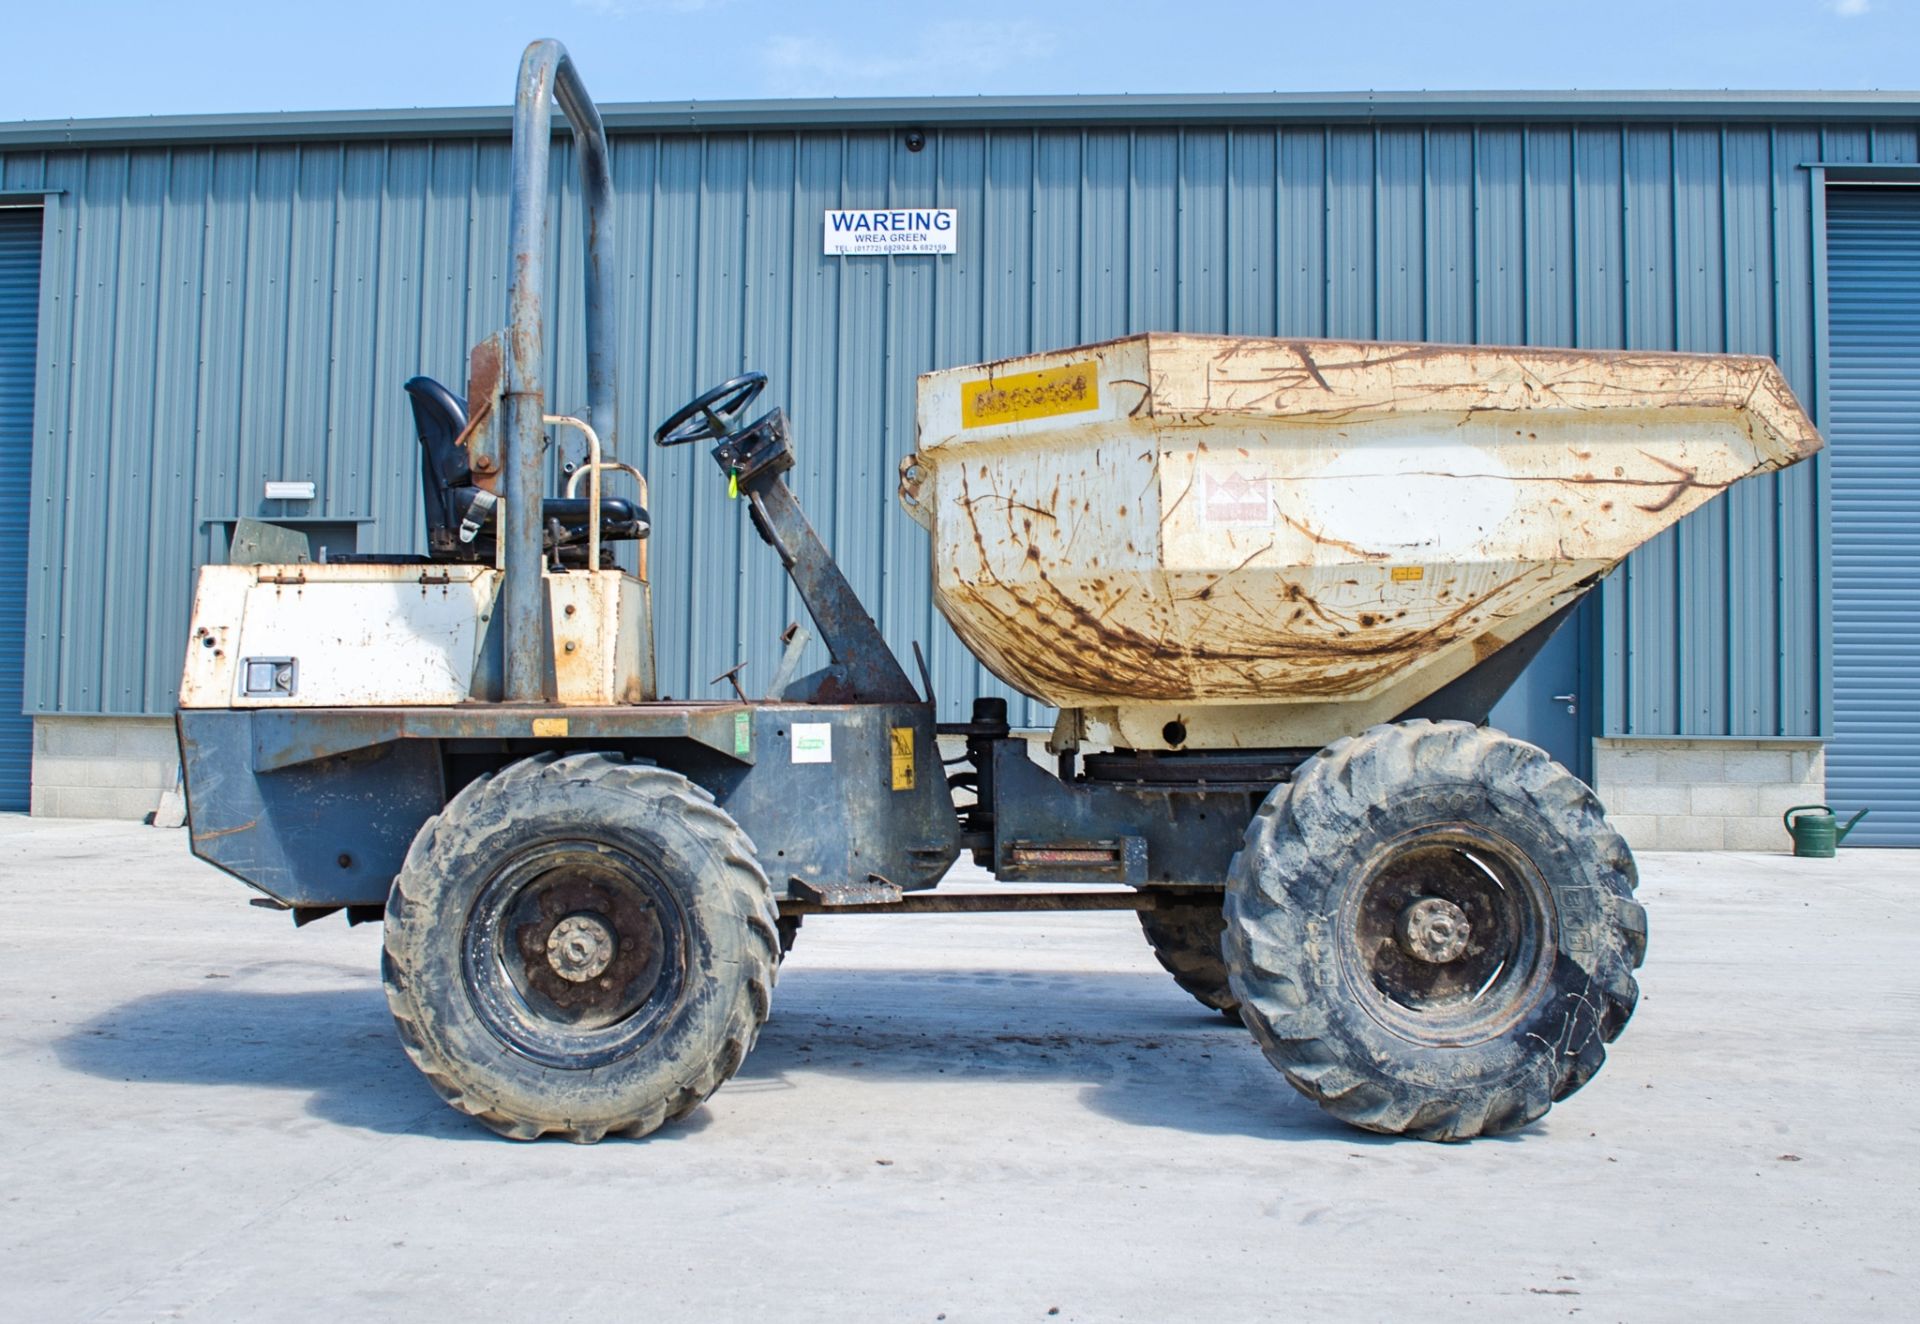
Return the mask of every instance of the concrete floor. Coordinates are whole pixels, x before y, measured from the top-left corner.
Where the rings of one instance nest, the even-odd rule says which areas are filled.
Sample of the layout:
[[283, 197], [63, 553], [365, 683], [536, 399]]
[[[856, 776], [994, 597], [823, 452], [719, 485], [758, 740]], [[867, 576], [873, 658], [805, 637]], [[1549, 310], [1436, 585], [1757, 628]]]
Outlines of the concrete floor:
[[516, 1145], [493, 1138], [440, 1104], [395, 1046], [377, 975], [378, 930], [331, 919], [296, 933], [287, 918], [247, 907], [245, 889], [189, 859], [183, 834], [126, 825], [0, 819], [0, 1319], [262, 1320], [305, 1318], [1071, 1320], [1480, 1318], [1913, 1318], [1920, 1232], [1916, 942], [1920, 855], [1855, 851], [1828, 863], [1753, 854], [1643, 858], [1654, 935], [1640, 1012], [1595, 1082], [1521, 1137], [1447, 1147], [1372, 1138], [1327, 1121], [1267, 1066], [1247, 1037], [1187, 1000], [1156, 967], [1129, 915], [812, 920], [782, 978], [773, 1019], [745, 1070], [689, 1123], [642, 1143]]

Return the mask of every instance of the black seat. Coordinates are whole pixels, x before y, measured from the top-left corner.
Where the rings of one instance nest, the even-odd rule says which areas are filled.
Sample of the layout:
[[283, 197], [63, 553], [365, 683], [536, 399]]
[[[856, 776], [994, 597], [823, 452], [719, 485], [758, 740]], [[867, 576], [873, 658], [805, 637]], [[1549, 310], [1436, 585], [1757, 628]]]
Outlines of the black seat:
[[[465, 449], [456, 443], [468, 422], [466, 407], [447, 387], [431, 378], [417, 375], [403, 385], [410, 399], [422, 453], [422, 491], [430, 561], [493, 562], [496, 554], [494, 503], [490, 494], [475, 485]], [[588, 498], [548, 498], [542, 502], [543, 553], [563, 565], [585, 565], [590, 503]], [[601, 543], [647, 538], [650, 528], [648, 513], [636, 501], [604, 497], [599, 505]], [[474, 526], [466, 542], [459, 537], [463, 522]], [[611, 551], [602, 547], [602, 565], [612, 565]]]

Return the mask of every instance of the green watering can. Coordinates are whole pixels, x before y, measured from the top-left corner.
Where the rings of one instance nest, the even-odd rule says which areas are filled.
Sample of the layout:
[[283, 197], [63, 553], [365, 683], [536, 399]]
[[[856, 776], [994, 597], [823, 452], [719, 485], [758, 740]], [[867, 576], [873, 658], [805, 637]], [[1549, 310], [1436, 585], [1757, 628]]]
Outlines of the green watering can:
[[1838, 825], [1834, 811], [1828, 805], [1806, 805], [1790, 808], [1783, 816], [1783, 821], [1792, 838], [1796, 857], [1830, 858], [1835, 857], [1837, 845], [1870, 810], [1862, 809], [1842, 827]]

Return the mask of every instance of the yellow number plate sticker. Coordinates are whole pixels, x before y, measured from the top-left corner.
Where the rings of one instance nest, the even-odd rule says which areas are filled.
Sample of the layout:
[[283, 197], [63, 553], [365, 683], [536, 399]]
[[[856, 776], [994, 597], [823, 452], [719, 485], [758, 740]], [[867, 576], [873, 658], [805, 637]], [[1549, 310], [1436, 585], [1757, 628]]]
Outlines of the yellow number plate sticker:
[[961, 387], [962, 428], [974, 428], [1095, 410], [1098, 406], [1098, 364], [1093, 360], [1058, 367], [964, 382]]
[[1391, 569], [1390, 575], [1393, 582], [1418, 582], [1424, 579], [1424, 567], [1418, 566], [1398, 566]]
[[531, 720], [531, 734], [537, 738], [545, 738], [566, 737], [569, 732], [569, 720], [565, 718], [536, 718]]
[[890, 731], [892, 786], [893, 791], [909, 791], [915, 789], [914, 732], [911, 727], [892, 727]]

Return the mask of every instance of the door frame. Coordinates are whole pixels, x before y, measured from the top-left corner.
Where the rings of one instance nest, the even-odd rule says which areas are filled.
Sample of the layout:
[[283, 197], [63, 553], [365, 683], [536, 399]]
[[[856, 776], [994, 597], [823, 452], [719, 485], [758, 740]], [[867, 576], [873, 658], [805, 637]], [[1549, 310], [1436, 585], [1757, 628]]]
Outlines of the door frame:
[[[1920, 189], [1920, 163], [1860, 163], [1814, 162], [1806, 164], [1811, 174], [1814, 302], [1814, 365], [1816, 398], [1813, 416], [1823, 440], [1831, 436], [1832, 360], [1828, 217], [1829, 188], [1879, 187], [1911, 190]], [[1834, 588], [1833, 567], [1834, 529], [1830, 448], [1825, 445], [1815, 458], [1819, 531], [1816, 570], [1819, 593], [1819, 647], [1816, 674], [1820, 697], [1820, 739], [1830, 748], [1835, 736], [1833, 695], [1836, 666], [1833, 609]]]
[[[51, 291], [46, 272], [58, 221], [61, 189], [0, 190], [0, 214], [39, 212], [39, 248], [33, 291], [35, 329], [27, 430], [27, 474], [25, 552], [21, 566], [20, 711], [25, 738], [26, 802], [19, 810], [31, 813], [33, 799], [35, 740], [36, 649], [32, 645], [43, 586], [34, 571], [41, 493], [44, 489], [41, 427], [51, 374], [46, 356], [40, 352], [51, 317]], [[23, 228], [31, 230], [30, 219]]]
[[[1814, 421], [1824, 440], [1831, 434], [1831, 322], [1828, 237], [1828, 189], [1833, 186], [1920, 188], [1920, 163], [1883, 163], [1811, 162], [1805, 164], [1811, 175], [1814, 362]], [[1813, 459], [1817, 501], [1816, 578], [1818, 586], [1818, 643], [1815, 680], [1819, 699], [1818, 739], [1830, 744], [1834, 733], [1833, 697], [1834, 657], [1832, 546], [1834, 533], [1830, 450], [1825, 446]]]

